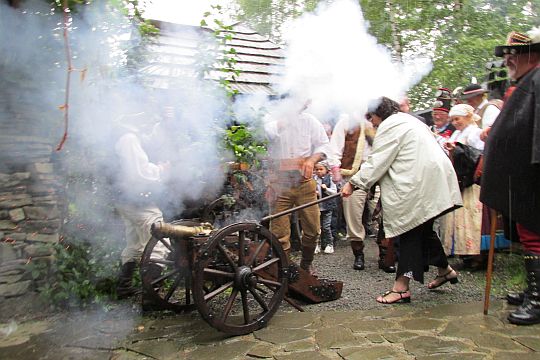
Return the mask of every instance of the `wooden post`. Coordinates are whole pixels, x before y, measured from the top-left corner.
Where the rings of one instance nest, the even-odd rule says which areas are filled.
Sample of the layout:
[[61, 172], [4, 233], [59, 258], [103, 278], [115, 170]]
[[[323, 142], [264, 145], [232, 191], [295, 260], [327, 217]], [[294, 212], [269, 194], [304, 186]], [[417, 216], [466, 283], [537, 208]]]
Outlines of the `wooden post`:
[[489, 307], [492, 275], [494, 255], [497, 221], [497, 214], [495, 210], [489, 208], [490, 218], [490, 244], [488, 256], [488, 262], [486, 276], [486, 280], [484, 308], [483, 314], [487, 316]]

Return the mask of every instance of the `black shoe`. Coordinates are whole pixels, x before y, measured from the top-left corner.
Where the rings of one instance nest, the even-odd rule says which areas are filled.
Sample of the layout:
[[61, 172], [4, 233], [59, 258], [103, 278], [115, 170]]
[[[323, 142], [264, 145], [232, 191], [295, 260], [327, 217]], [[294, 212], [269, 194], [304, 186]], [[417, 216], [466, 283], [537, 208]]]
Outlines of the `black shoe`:
[[383, 261], [379, 261], [378, 265], [379, 269], [380, 269], [387, 273], [395, 273], [396, 271], [396, 267], [393, 265], [386, 266]]
[[355, 255], [355, 259], [353, 265], [353, 269], [358, 270], [364, 270], [365, 268], [364, 257], [364, 253]]
[[513, 305], [518, 305], [518, 306], [522, 304], [524, 300], [525, 294], [524, 292], [520, 292], [518, 293], [509, 293], [506, 295], [506, 299], [508, 303], [508, 304]]
[[518, 325], [525, 325], [540, 324], [540, 301], [536, 300], [529, 299], [526, 295], [523, 302], [514, 312], [512, 312], [508, 315], [508, 319], [510, 323]]

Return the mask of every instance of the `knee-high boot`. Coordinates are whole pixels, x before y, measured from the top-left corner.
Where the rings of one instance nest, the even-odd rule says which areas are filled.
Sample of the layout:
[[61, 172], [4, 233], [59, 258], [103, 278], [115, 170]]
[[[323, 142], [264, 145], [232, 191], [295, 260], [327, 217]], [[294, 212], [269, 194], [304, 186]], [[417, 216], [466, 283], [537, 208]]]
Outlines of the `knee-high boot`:
[[116, 291], [118, 299], [124, 299], [134, 295], [137, 291], [132, 285], [132, 279], [137, 265], [135, 261], [129, 261], [122, 265], [119, 273], [117, 282]]
[[303, 246], [302, 247], [302, 258], [300, 263], [300, 267], [305, 270], [311, 273], [313, 273], [312, 264], [314, 257], [315, 247]]
[[508, 319], [511, 323], [519, 325], [527, 325], [540, 323], [540, 255], [536, 254], [529, 254], [524, 254], [525, 265], [527, 276], [527, 283], [528, 287], [524, 297], [523, 303], [513, 312], [509, 314]]
[[395, 256], [393, 243], [393, 239], [389, 239], [385, 238], [386, 239], [377, 239], [377, 243], [379, 248], [379, 259], [378, 264], [379, 268], [388, 273], [396, 273], [395, 260]]
[[364, 245], [363, 241], [351, 241], [350, 244], [351, 244], [351, 248], [355, 258], [353, 265], [353, 269], [358, 270], [364, 270], [365, 266], [365, 262], [363, 248], [364, 250]]

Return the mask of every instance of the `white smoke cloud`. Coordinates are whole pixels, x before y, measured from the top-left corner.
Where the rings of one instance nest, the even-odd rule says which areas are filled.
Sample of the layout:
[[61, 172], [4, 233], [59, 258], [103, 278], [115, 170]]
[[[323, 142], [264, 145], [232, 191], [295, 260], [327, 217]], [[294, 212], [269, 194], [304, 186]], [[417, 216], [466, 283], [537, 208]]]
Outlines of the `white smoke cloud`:
[[348, 0], [340, 0], [329, 4], [321, 4], [314, 13], [307, 13], [284, 26], [284, 38], [287, 44], [284, 77], [277, 79], [280, 91], [287, 91], [313, 100], [310, 111], [322, 119], [337, 109], [341, 112], [352, 112], [365, 113], [370, 101], [381, 96], [386, 96], [398, 100], [405, 95], [406, 91], [432, 69], [428, 59], [412, 59], [405, 65], [394, 61], [388, 48], [378, 43], [375, 37], [368, 33], [369, 24], [363, 16], [361, 9], [356, 1]]
[[[70, 118], [67, 141], [61, 151], [55, 154], [70, 176], [82, 176], [91, 179], [101, 179], [99, 186], [110, 186], [116, 182], [115, 176], [120, 176], [114, 145], [120, 134], [122, 120], [138, 118], [131, 123], [138, 127], [142, 134], [148, 135], [158, 121], [164, 121], [166, 107], [171, 106], [175, 108], [174, 119], [167, 122], [167, 129], [148, 142], [152, 161], [171, 160], [170, 176], [161, 189], [155, 189], [160, 195], [166, 217], [178, 216], [184, 207], [184, 201], [212, 196], [221, 190], [224, 176], [219, 166], [222, 155], [219, 151], [219, 140], [224, 122], [223, 109], [225, 102], [225, 93], [211, 83], [192, 76], [178, 81], [179, 86], [172, 86], [167, 90], [148, 87], [138, 71], [133, 65], [138, 59], [132, 60], [133, 49], [142, 44], [137, 29], [118, 11], [108, 6], [106, 2], [97, 1], [89, 5], [79, 6], [79, 12], [72, 12], [72, 21], [69, 36], [73, 65], [69, 104]], [[12, 131], [14, 135], [43, 135], [53, 148], [60, 142], [63, 129], [63, 112], [59, 108], [64, 102], [66, 75], [66, 58], [62, 33], [62, 17], [57, 13], [53, 15], [45, 2], [22, 2], [21, 9], [13, 9], [0, 2], [0, 68], [3, 80], [14, 85], [4, 91], [9, 97], [0, 102], [0, 128]], [[70, 193], [75, 202], [75, 208], [90, 210], [89, 203], [110, 203], [110, 198], [96, 199], [97, 193]], [[88, 213], [88, 221], [100, 224], [111, 215], [99, 206], [95, 213]], [[10, 153], [0, 154], [1, 162], [17, 167]], [[13, 126], [13, 117], [21, 117], [26, 123]], [[191, 73], [196, 71], [194, 63]], [[67, 191], [78, 191], [79, 187]]]

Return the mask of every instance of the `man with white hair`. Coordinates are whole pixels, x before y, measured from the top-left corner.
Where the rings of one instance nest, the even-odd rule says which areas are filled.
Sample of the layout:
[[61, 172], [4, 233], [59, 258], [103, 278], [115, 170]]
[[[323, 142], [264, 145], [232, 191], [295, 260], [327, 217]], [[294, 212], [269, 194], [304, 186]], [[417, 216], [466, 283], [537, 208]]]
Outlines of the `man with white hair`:
[[508, 99], [501, 113], [493, 125], [487, 138], [484, 154], [484, 168], [482, 176], [480, 200], [489, 207], [496, 210], [517, 224], [517, 231], [524, 250], [524, 257], [528, 286], [522, 294], [508, 294], [508, 303], [522, 304], [507, 317], [512, 324], [524, 325], [540, 323], [540, 139], [540, 28], [536, 28], [526, 34], [511, 32], [508, 36], [506, 44], [495, 48], [495, 55], [503, 58], [511, 79], [516, 81], [516, 89]]

